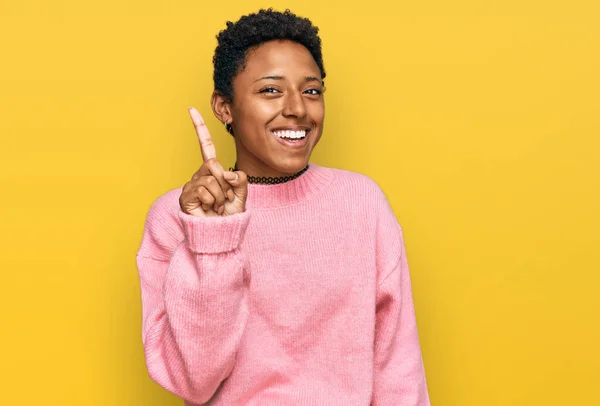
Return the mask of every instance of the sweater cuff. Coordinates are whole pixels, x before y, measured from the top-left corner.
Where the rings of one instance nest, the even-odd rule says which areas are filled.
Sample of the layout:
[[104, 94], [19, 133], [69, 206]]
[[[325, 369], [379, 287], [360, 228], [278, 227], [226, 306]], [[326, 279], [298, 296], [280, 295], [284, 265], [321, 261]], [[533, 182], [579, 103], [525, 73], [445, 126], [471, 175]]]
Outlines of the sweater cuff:
[[181, 211], [177, 214], [181, 222], [187, 243], [191, 251], [197, 254], [207, 254], [224, 253], [238, 248], [243, 238], [249, 222], [250, 215], [248, 211], [226, 216], [219, 216], [203, 217], [193, 216]]

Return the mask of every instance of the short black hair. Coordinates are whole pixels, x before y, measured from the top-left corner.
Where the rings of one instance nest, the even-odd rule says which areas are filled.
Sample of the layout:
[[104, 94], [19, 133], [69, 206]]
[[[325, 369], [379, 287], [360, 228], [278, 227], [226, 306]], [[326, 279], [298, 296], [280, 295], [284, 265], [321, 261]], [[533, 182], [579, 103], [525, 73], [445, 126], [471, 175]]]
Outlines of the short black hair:
[[214, 89], [225, 97], [228, 101], [233, 101], [233, 80], [237, 73], [243, 70], [248, 50], [256, 47], [263, 43], [273, 40], [291, 40], [303, 45], [311, 54], [321, 72], [322, 80], [325, 76], [321, 46], [321, 40], [318, 35], [319, 30], [308, 18], [298, 17], [287, 8], [283, 13], [270, 9], [261, 9], [257, 12], [243, 16], [236, 22], [226, 21], [227, 28], [223, 30], [216, 36], [218, 43], [213, 58], [214, 71], [213, 75], [214, 83]]

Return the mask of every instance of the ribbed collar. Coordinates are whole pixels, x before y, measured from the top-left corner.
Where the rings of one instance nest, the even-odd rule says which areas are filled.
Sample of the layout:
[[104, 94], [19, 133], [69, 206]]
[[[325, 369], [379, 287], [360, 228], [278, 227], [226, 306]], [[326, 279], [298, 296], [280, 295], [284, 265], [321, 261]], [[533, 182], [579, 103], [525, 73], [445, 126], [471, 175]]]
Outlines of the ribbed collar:
[[308, 170], [297, 178], [287, 182], [275, 185], [253, 184], [248, 184], [248, 198], [246, 204], [248, 208], [257, 209], [264, 209], [280, 207], [292, 205], [300, 202], [324, 189], [333, 180], [333, 172], [331, 168], [326, 168], [310, 162]]

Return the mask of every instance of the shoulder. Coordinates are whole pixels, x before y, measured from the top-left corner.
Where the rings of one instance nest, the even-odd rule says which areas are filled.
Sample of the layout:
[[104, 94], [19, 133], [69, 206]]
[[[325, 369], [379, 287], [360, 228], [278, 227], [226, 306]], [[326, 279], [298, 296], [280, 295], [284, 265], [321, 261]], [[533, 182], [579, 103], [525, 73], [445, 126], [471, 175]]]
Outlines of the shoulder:
[[[379, 269], [387, 270], [398, 263], [404, 245], [402, 228], [396, 216], [382, 187], [373, 179], [365, 174], [344, 170], [332, 168], [336, 186], [338, 190], [347, 196], [353, 211], [362, 214], [356, 217], [367, 224], [373, 231], [372, 235], [375, 241], [376, 255]], [[363, 238], [367, 235], [363, 233]]]
[[170, 190], [158, 196], [152, 203], [149, 209], [148, 214], [147, 221], [153, 221], [160, 220], [164, 221], [168, 219], [177, 219], [180, 208], [179, 203], [179, 198], [181, 194], [182, 187]]
[[369, 209], [376, 213], [389, 213], [391, 209], [386, 195], [379, 183], [369, 176], [362, 173], [336, 168], [329, 168], [332, 173], [336, 189], [341, 193], [355, 197], [355, 202], [365, 209]]
[[184, 239], [183, 229], [179, 217], [179, 198], [182, 188], [180, 188], [170, 190], [156, 198], [149, 208], [146, 218], [144, 229], [144, 235], [140, 252], [142, 255], [147, 252], [152, 251], [152, 256], [159, 255], [169, 257], [172, 250]]
[[328, 168], [331, 172], [335, 182], [342, 186], [356, 190], [359, 190], [372, 193], [382, 193], [381, 188], [377, 182], [366, 174], [348, 170], [336, 168]]

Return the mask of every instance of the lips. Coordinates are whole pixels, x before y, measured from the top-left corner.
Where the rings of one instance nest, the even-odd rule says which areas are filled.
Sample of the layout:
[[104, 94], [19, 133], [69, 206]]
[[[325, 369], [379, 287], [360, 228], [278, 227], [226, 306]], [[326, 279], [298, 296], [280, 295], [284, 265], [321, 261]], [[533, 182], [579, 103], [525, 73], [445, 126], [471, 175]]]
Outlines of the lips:
[[305, 127], [283, 127], [281, 128], [277, 128], [270, 131], [271, 133], [278, 142], [283, 145], [290, 148], [301, 148], [307, 145], [307, 140], [310, 133], [310, 129]]
[[306, 131], [310, 131], [310, 127], [308, 126], [282, 126], [280, 127], [276, 127], [271, 129], [272, 132], [283, 131], [302, 131], [302, 130]]
[[302, 139], [306, 137], [307, 131], [305, 130], [294, 131], [290, 130], [279, 130], [277, 131], [272, 131], [272, 133], [280, 138], [293, 140]]

